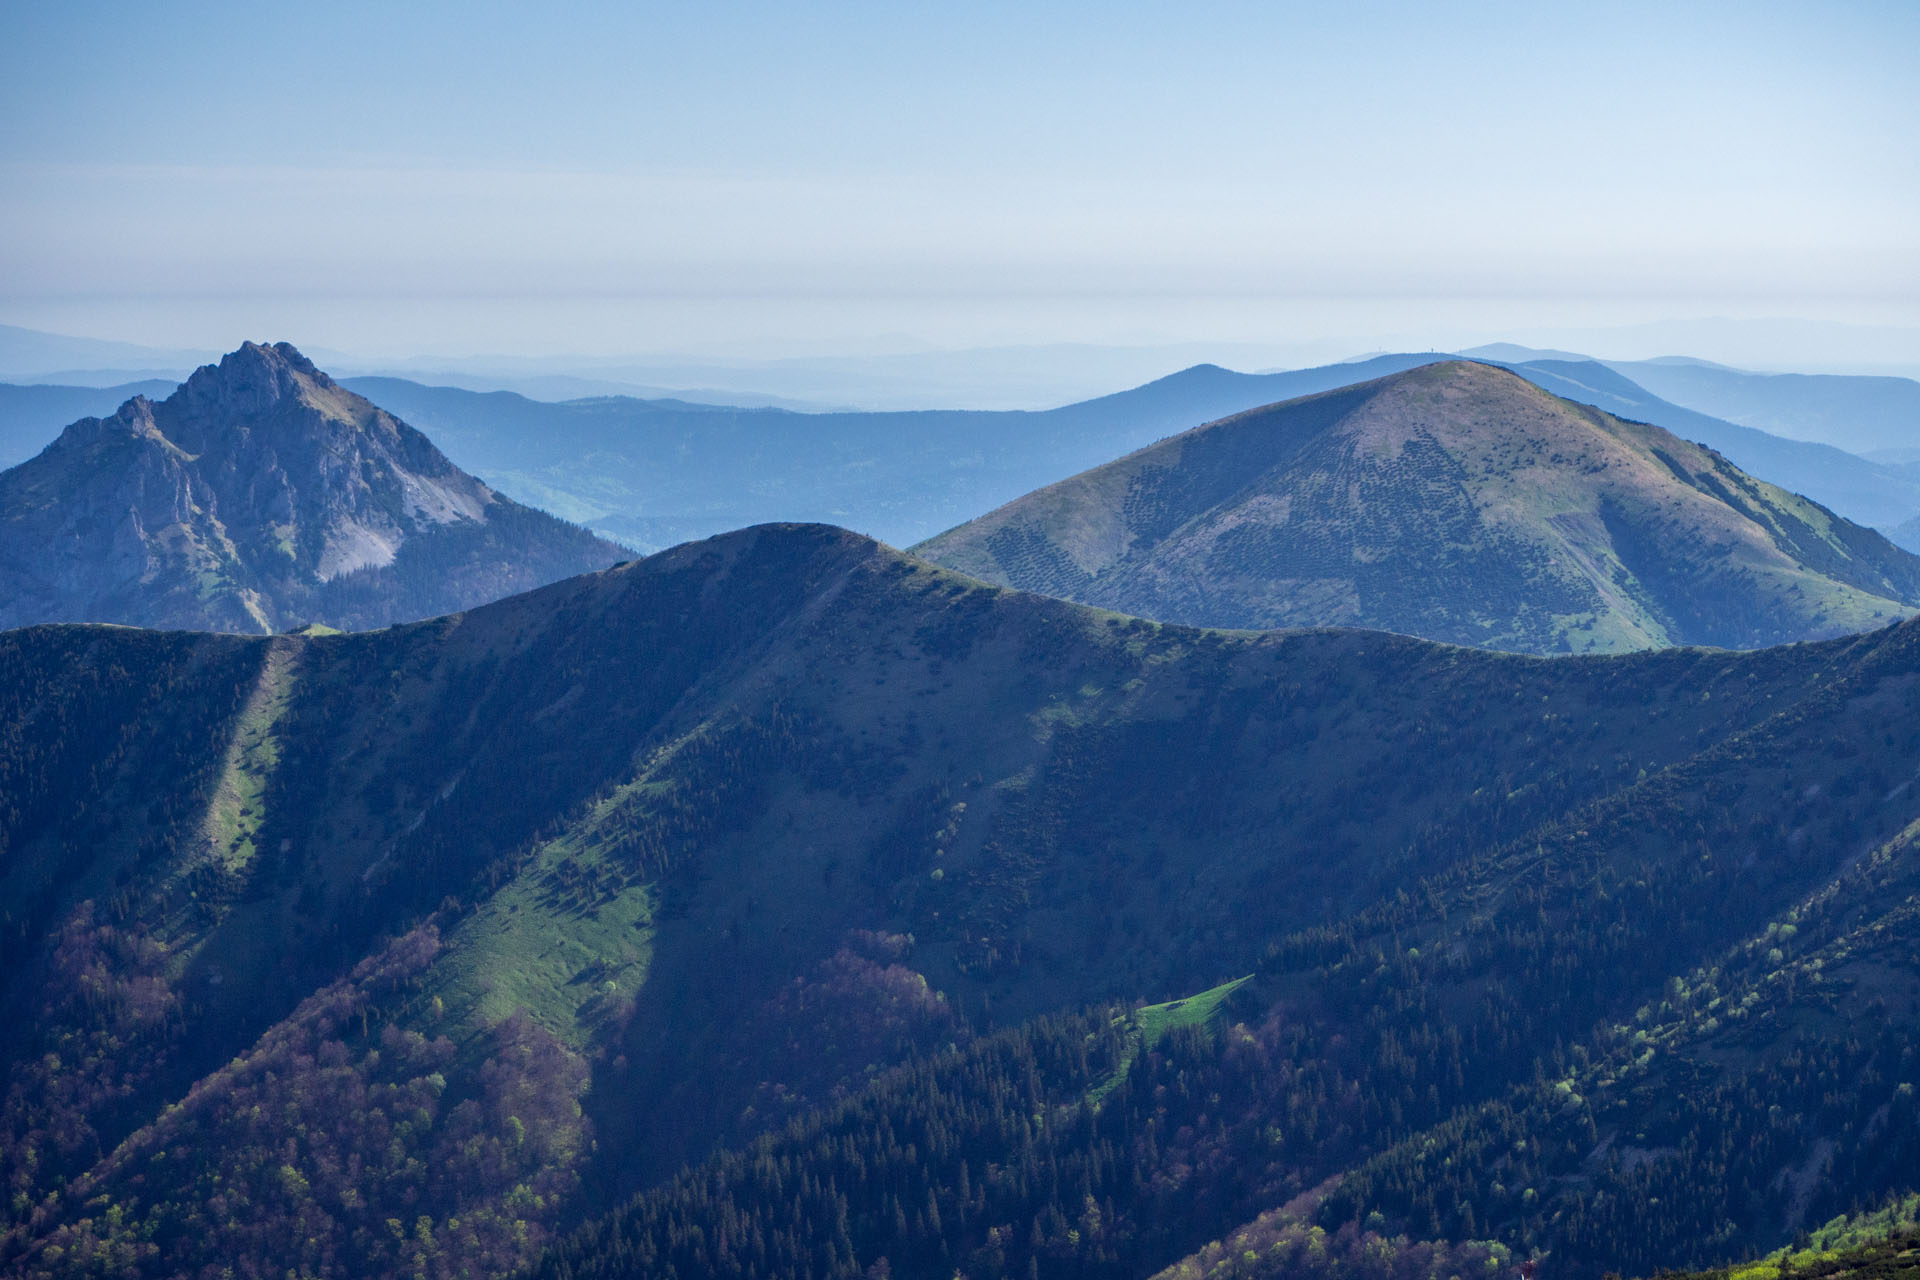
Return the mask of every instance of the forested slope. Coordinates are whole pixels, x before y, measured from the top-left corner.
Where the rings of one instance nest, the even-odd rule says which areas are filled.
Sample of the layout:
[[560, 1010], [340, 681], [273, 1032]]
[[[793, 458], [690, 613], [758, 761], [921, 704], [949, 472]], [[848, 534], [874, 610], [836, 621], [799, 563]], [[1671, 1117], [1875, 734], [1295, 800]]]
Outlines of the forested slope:
[[1361, 632], [1221, 633], [1158, 625], [974, 583], [832, 528], [773, 525], [710, 541], [448, 618], [373, 633], [245, 638], [54, 626], [0, 635], [0, 891], [5, 893], [6, 1266], [26, 1274], [174, 1274], [214, 1267], [335, 1275], [587, 1273], [860, 1275], [868, 1272], [1146, 1276], [1254, 1224], [1283, 1246], [1441, 1261], [1550, 1249], [1570, 1273], [1723, 1259], [1907, 1180], [1914, 981], [1910, 827], [1920, 816], [1920, 635], [1911, 624], [1815, 645], [1544, 661]]

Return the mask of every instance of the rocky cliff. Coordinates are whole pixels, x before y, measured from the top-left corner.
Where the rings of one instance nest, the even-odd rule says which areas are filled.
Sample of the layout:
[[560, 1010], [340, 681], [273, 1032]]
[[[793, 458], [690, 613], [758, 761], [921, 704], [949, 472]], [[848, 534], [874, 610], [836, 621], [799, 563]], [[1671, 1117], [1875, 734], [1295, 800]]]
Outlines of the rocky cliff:
[[513, 502], [455, 466], [421, 433], [334, 382], [289, 344], [246, 344], [193, 376], [162, 403], [136, 396], [110, 417], [78, 420], [39, 456], [0, 475], [0, 628], [50, 621], [84, 621], [231, 631], [276, 631], [310, 621], [358, 629], [459, 610], [623, 559], [622, 549], [553, 517]]

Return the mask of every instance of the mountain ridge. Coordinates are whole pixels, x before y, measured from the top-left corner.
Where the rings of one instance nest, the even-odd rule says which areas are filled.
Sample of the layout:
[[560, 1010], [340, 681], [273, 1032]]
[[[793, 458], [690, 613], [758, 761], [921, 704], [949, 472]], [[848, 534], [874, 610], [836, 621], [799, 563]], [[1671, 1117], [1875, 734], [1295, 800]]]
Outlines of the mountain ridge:
[[1890, 448], [1912, 447], [1920, 434], [1920, 381], [1905, 376], [1780, 373], [1759, 373], [1697, 362], [1607, 361], [1613, 368], [1665, 399], [1747, 426], [1796, 439], [1824, 443], [1859, 454]]
[[[1019, 495], [1201, 422], [1445, 357], [1443, 353], [1401, 353], [1308, 370], [1254, 375], [1205, 364], [1090, 401], [1043, 411], [982, 412], [943, 410], [873, 414], [823, 409], [803, 418], [738, 406], [614, 395], [564, 401], [432, 385], [432, 378], [344, 377], [340, 383], [423, 428], [462, 466], [508, 494], [646, 551], [768, 520], [815, 519], [856, 528], [899, 546], [919, 542]], [[1558, 362], [1516, 347], [1506, 366], [1553, 392], [1627, 418], [1650, 421], [1721, 452], [1748, 473], [1800, 493], [1859, 523], [1891, 531], [1920, 511], [1920, 481], [1905, 467], [1733, 424], [1662, 400], [1606, 365], [1583, 359]], [[104, 405], [83, 388], [0, 387], [0, 431], [12, 438], [17, 462], [80, 413], [109, 414], [133, 389]], [[743, 461], [752, 478], [739, 482]]]
[[[1633, 1091], [1649, 1081], [1635, 1028], [1676, 1046], [1745, 998], [1749, 974], [1718, 958], [1797, 910], [1801, 936], [1739, 954], [1784, 997], [1790, 964], [1803, 1004], [1827, 990], [1797, 967], [1889, 964], [1887, 948], [1832, 953], [1833, 926], [1884, 916], [1910, 893], [1919, 623], [1756, 653], [1685, 649], [1548, 661], [1350, 629], [1231, 634], [1151, 623], [980, 583], [828, 526], [762, 526], [441, 618], [367, 633], [253, 637], [48, 625], [0, 634], [0, 853], [5, 1172], [16, 1199], [0, 1262], [33, 1276], [94, 1256], [151, 1274], [203, 1263], [401, 1276], [435, 1258], [500, 1275], [530, 1269], [579, 1217], [593, 1225], [550, 1258], [554, 1275], [617, 1273], [622, 1250], [671, 1220], [712, 1271], [760, 1238], [801, 1273], [859, 1276], [887, 1255], [898, 1273], [1146, 1275], [1343, 1172], [1359, 1174], [1339, 1210], [1421, 1239], [1474, 1238], [1428, 1168], [1505, 1170], [1468, 1154], [1499, 1123], [1541, 1148], [1506, 1190], [1458, 1189], [1508, 1245], [1585, 1240], [1583, 1259], [1672, 1257], [1693, 1219], [1646, 1213], [1647, 1184], [1597, 1169], [1643, 1238], [1569, 1225], [1615, 1221], [1562, 1166], [1614, 1133], [1669, 1144]], [[1750, 1084], [1786, 1116], [1870, 1116], [1902, 1076], [1896, 1055], [1806, 1072], [1825, 1105], [1768, 1076]], [[1591, 1117], [1556, 1092], [1558, 1042], [1623, 1075], [1615, 1093], [1577, 1074]], [[1692, 1172], [1702, 1212], [1749, 1220], [1741, 1173], [1721, 1192]], [[1168, 1004], [1134, 1040], [1132, 1004], [1201, 993], [1193, 1025]], [[1836, 1178], [1834, 1195], [1874, 1194], [1890, 1175], [1863, 1166]], [[1899, 1125], [1854, 1143], [1862, 1159], [1898, 1156]], [[1662, 1170], [1718, 1149], [1679, 1130]], [[1572, 1158], [1554, 1123], [1598, 1126]], [[1534, 1090], [1509, 1124], [1496, 1109], [1510, 1089]], [[1782, 1118], [1766, 1157], [1801, 1141]], [[1712, 995], [1695, 966], [1726, 970]]]

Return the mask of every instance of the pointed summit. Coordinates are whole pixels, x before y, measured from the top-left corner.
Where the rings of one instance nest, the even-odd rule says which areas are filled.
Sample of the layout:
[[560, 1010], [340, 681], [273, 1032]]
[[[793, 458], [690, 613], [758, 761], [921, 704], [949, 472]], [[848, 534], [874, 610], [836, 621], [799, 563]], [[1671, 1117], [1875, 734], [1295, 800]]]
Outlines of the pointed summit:
[[338, 390], [335, 384], [292, 345], [284, 342], [267, 345], [248, 342], [224, 356], [217, 365], [204, 365], [195, 371], [176, 394], [188, 404], [229, 413], [260, 413], [286, 399], [296, 399], [316, 391]]
[[1557, 397], [1500, 367], [1450, 359], [1346, 388], [1248, 411], [1198, 428], [1031, 494], [915, 548], [925, 558], [984, 579], [1166, 621], [1224, 627], [1357, 626], [1524, 652], [1607, 652], [1676, 644], [1752, 647], [1867, 629], [1920, 607], [1920, 560], [1810, 501], [1750, 477], [1710, 449]]
[[40, 456], [0, 476], [0, 628], [42, 621], [106, 621], [196, 629], [268, 631], [311, 620], [350, 629], [451, 612], [624, 558], [620, 549], [542, 513], [515, 504], [454, 465], [424, 435], [336, 383], [291, 345], [248, 343], [195, 373], [159, 405], [136, 396], [109, 418], [76, 421]]

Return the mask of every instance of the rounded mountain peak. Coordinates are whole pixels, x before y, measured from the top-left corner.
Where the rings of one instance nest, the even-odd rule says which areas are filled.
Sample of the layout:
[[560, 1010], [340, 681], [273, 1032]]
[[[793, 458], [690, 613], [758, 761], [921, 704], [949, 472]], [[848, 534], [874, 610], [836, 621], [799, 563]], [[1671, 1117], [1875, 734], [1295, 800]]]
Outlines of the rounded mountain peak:
[[1744, 474], [1718, 454], [1653, 427], [1555, 396], [1506, 368], [1467, 360], [1442, 359], [1370, 381], [1257, 408], [1201, 426], [1021, 498], [915, 549], [923, 557], [978, 578], [1161, 621], [1224, 627], [1364, 626], [1463, 644], [1539, 653], [1602, 652], [1680, 644], [1753, 647], [1867, 629], [1920, 607], [1920, 561], [1807, 501]]
[[1534, 385], [1511, 370], [1501, 366], [1467, 358], [1443, 358], [1380, 378], [1377, 385], [1385, 386], [1408, 385], [1443, 381], [1472, 386], [1492, 387], [1497, 386], [1536, 391]]

